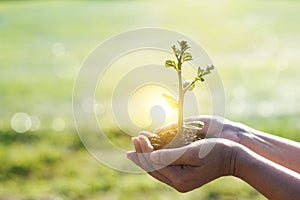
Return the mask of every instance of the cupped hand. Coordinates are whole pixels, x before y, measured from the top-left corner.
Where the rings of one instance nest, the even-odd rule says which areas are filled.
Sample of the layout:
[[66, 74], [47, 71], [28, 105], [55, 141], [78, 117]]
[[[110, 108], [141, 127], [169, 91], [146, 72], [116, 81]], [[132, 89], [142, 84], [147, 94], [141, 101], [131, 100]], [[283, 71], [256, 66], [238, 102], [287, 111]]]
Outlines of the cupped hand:
[[127, 157], [136, 164], [146, 171], [155, 178], [167, 184], [181, 192], [186, 192], [202, 186], [207, 183], [222, 176], [233, 175], [235, 170], [235, 160], [237, 152], [238, 144], [226, 139], [214, 138], [204, 139], [180, 148], [170, 149], [165, 149], [154, 151], [147, 137], [143, 134], [133, 139], [133, 143], [135, 147], [136, 152], [128, 152]]
[[[228, 139], [235, 142], [240, 143], [241, 138], [240, 140], [242, 134], [245, 134], [249, 132], [250, 128], [243, 124], [235, 122], [229, 120], [219, 116], [206, 115], [203, 115], [199, 116], [195, 116], [189, 117], [184, 120], [185, 122], [200, 121], [204, 122], [204, 127], [200, 130], [196, 130], [198, 135], [205, 135], [206, 138], [221, 138]], [[156, 130], [154, 133], [157, 133], [164, 132], [171, 129], [176, 129], [177, 127], [177, 122], [174, 122], [167, 125]], [[150, 135], [147, 133], [141, 133], [147, 136]]]

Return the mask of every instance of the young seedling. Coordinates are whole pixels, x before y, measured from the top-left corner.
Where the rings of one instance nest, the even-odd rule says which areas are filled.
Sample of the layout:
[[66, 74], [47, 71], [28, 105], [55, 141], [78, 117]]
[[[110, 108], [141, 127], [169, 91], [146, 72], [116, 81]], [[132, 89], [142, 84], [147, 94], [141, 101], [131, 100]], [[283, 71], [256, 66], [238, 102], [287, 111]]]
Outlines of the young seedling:
[[[186, 145], [196, 140], [198, 140], [204, 137], [203, 135], [201, 136], [197, 135], [197, 130], [203, 128], [204, 124], [202, 121], [183, 122], [183, 113], [184, 97], [187, 91], [192, 91], [195, 87], [197, 82], [205, 82], [204, 76], [209, 75], [214, 68], [214, 65], [209, 65], [205, 68], [198, 67], [196, 75], [193, 80], [183, 80], [182, 73], [182, 68], [184, 63], [193, 60], [191, 53], [187, 52], [190, 47], [187, 42], [188, 41], [178, 41], [178, 46], [174, 45], [171, 47], [175, 56], [176, 60], [165, 60], [165, 67], [169, 68], [173, 68], [177, 73], [178, 79], [178, 97], [177, 99], [172, 96], [165, 94], [163, 96], [171, 107], [178, 110], [178, 118], [177, 127], [174, 131], [169, 129], [165, 131], [163, 129], [156, 133], [156, 135], [149, 137], [150, 141], [155, 149], [159, 149], [164, 147], [168, 148], [172, 148]], [[174, 139], [175, 141], [171, 141]]]

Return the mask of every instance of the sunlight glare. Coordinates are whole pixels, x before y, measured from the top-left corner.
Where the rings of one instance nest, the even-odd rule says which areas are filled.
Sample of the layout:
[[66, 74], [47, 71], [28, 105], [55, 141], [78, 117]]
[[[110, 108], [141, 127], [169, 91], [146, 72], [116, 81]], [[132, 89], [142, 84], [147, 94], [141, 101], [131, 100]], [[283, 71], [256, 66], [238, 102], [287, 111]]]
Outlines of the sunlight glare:
[[177, 109], [172, 109], [168, 104], [162, 95], [164, 93], [175, 96], [168, 89], [160, 85], [156, 84], [148, 84], [150, 85], [145, 85], [138, 88], [132, 93], [130, 98], [128, 102], [128, 112], [131, 119], [134, 124], [139, 127], [144, 128], [149, 126], [162, 125], [169, 122], [176, 120], [177, 114]]

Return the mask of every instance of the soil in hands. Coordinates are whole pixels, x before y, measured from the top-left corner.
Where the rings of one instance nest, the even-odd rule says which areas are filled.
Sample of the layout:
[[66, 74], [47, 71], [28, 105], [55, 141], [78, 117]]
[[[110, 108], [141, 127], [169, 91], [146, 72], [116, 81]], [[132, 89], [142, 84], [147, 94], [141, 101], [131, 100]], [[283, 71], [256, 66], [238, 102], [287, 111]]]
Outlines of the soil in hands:
[[178, 135], [178, 128], [175, 128], [170, 130], [171, 129], [165, 130], [163, 129], [158, 131], [154, 134], [148, 137], [152, 145], [155, 150], [164, 149], [162, 148], [167, 149], [176, 148], [188, 145], [195, 141], [200, 140], [205, 138], [205, 134], [201, 133], [198, 132], [200, 131], [189, 129], [183, 129], [182, 133]]

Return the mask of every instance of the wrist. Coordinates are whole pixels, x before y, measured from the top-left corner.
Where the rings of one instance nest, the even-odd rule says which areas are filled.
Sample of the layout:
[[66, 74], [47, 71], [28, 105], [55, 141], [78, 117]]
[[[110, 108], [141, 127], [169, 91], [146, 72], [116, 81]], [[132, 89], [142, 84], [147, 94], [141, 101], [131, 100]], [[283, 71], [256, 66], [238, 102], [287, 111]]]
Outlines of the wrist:
[[225, 139], [227, 139], [237, 143], [240, 144], [244, 145], [245, 140], [246, 142], [246, 136], [247, 138], [248, 131], [245, 126], [244, 128], [242, 124], [234, 122], [230, 122], [229, 124], [225, 124], [223, 128], [221, 137]]
[[254, 164], [251, 162], [255, 162], [256, 159], [254, 155], [254, 154], [256, 154], [246, 147], [242, 145], [240, 145], [236, 147], [236, 152], [235, 167], [232, 175], [243, 180], [245, 180], [246, 177], [244, 176], [248, 174], [247, 172], [248, 170], [246, 169]]
[[[297, 199], [296, 197], [300, 195], [299, 193], [299, 183], [300, 177], [298, 173], [278, 164], [273, 162], [249, 149], [240, 145], [241, 146], [237, 153], [235, 165], [235, 170], [233, 176], [234, 176], [246, 182], [257, 190], [262, 194], [269, 199], [284, 199], [287, 197], [290, 199]], [[281, 188], [278, 190], [274, 190], [274, 188]]]
[[243, 149], [245, 147], [237, 143], [232, 141], [227, 141], [230, 143], [227, 143], [227, 151], [224, 151], [226, 167], [225, 168], [226, 170], [224, 174], [226, 176], [233, 176], [238, 177], [237, 172], [239, 166], [237, 166], [240, 158], [240, 154]]

